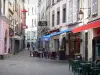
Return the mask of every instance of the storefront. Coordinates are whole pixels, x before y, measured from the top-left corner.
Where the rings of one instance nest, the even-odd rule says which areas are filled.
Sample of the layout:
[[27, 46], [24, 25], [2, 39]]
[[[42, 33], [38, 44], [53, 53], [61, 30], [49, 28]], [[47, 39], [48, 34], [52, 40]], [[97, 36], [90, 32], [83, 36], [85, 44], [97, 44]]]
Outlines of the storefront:
[[71, 33], [67, 34], [68, 36], [68, 41], [69, 53], [68, 52], [69, 56], [68, 54], [69, 58], [74, 58], [74, 57], [76, 53], [80, 53], [80, 46], [82, 41], [81, 37], [81, 33]]
[[16, 35], [12, 37], [12, 54], [16, 54], [20, 52], [22, 49], [23, 51], [23, 38], [20, 36]]
[[72, 30], [73, 33], [77, 33], [81, 32], [83, 37], [82, 39], [82, 43], [83, 43], [81, 47], [82, 55], [84, 55], [84, 59], [87, 60], [93, 60], [94, 62], [95, 59], [99, 59], [99, 52], [100, 44], [99, 46], [100, 42], [99, 38], [100, 36], [100, 20], [96, 20], [96, 21], [91, 22], [87, 24], [76, 28]]
[[42, 37], [41, 39], [45, 41], [49, 40], [50, 42], [50, 47], [49, 45], [50, 49], [51, 52], [55, 52], [59, 53], [59, 59], [63, 60], [67, 57], [65, 57], [66, 51], [66, 44], [67, 42], [66, 37], [59, 38], [61, 37], [61, 34], [65, 33], [66, 35], [67, 32], [71, 32], [72, 29], [67, 29], [69, 30], [65, 29], [67, 30], [62, 30], [58, 32], [52, 33], [48, 35]]

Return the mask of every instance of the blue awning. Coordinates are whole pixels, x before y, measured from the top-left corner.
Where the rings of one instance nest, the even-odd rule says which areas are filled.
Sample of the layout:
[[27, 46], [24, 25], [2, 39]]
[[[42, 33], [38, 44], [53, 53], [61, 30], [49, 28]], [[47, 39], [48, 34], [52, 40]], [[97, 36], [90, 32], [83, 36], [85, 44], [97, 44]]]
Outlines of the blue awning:
[[72, 31], [72, 29], [67, 29], [69, 30], [63, 30], [59, 32], [54, 32], [56, 33], [51, 34], [41, 37], [42, 40], [49, 41], [52, 36], [60, 35], [60, 34]]

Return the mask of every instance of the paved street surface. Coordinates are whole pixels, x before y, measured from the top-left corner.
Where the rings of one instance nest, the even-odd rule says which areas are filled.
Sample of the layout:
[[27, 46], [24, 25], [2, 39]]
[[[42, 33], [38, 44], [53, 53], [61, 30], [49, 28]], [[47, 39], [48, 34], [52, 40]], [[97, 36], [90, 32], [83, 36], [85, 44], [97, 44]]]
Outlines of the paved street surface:
[[4, 60], [0, 60], [0, 75], [73, 75], [73, 72], [72, 74], [70, 70], [69, 72], [67, 61], [52, 60], [48, 59], [38, 58], [29, 57], [29, 52], [26, 50], [25, 50], [21, 52], [17, 55], [13, 55], [8, 58]]

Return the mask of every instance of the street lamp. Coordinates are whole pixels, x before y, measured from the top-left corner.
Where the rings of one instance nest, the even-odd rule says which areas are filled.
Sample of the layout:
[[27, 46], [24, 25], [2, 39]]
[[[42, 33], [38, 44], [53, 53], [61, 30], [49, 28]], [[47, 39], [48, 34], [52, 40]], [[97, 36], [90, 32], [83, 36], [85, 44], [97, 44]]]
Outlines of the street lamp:
[[80, 16], [82, 20], [82, 17], [85, 17], [83, 16], [84, 14], [82, 10], [80, 10], [79, 12], [79, 16]]
[[[88, 10], [89, 16], [87, 17], [90, 17], [91, 12], [91, 8], [80, 8], [79, 14], [82, 20], [82, 16], [84, 19], [84, 11], [83, 13], [84, 9], [88, 9], [89, 11]], [[83, 10], [83, 11], [82, 12], [82, 10]], [[86, 17], [86, 19], [87, 19], [87, 18]]]

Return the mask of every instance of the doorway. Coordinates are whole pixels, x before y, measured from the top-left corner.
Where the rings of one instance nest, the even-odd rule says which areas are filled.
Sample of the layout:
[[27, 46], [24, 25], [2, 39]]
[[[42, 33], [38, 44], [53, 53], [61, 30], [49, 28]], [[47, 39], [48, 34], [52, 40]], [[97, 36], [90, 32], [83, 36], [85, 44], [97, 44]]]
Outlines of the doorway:
[[100, 59], [100, 38], [94, 38], [93, 41], [93, 61], [98, 60], [96, 59]]
[[88, 32], [86, 32], [85, 35], [85, 61], [88, 61]]
[[15, 40], [15, 44], [14, 51], [15, 49], [14, 54], [19, 53], [19, 42], [20, 44], [19, 40]]

